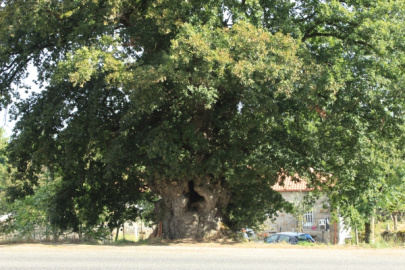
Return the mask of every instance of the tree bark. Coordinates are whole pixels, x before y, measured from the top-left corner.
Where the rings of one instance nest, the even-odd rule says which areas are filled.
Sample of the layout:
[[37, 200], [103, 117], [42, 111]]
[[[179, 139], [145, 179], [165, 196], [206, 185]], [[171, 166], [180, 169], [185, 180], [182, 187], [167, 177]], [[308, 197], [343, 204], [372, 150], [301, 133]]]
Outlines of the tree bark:
[[120, 228], [120, 224], [119, 223], [116, 229], [115, 242], [119, 241], [118, 240], [118, 237]]
[[373, 244], [375, 243], [375, 219], [374, 214], [371, 218], [370, 223], [371, 223], [370, 230], [371, 228], [370, 235], [370, 243]]
[[220, 223], [222, 216], [221, 210], [226, 206], [229, 200], [229, 193], [225, 187], [221, 185], [220, 181], [216, 181], [207, 177], [200, 179], [177, 181], [163, 181], [151, 185], [151, 189], [162, 198], [155, 204], [155, 217], [157, 223], [162, 222], [162, 237], [172, 239], [183, 239], [187, 238], [199, 240], [212, 239], [220, 235]]
[[368, 244], [373, 244], [375, 241], [374, 231], [375, 229], [375, 219], [373, 215], [370, 219], [370, 221], [365, 223], [365, 242]]
[[393, 225], [394, 231], [397, 231], [397, 213], [393, 213], [392, 216], [393, 221]]
[[370, 226], [371, 228], [370, 222], [365, 222], [365, 243], [369, 244], [370, 242], [371, 235], [371, 231]]

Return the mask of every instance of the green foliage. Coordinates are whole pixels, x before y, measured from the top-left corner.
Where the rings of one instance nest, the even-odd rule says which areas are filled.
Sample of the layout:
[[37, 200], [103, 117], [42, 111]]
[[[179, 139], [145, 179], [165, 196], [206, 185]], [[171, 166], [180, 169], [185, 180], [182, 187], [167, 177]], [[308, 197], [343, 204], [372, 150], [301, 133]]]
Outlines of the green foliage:
[[[44, 235], [48, 237], [56, 228], [51, 226], [49, 221], [50, 217], [50, 209], [52, 201], [52, 197], [54, 194], [57, 181], [51, 181], [45, 172], [43, 180], [41, 178], [41, 186], [35, 189], [34, 193], [23, 198], [14, 200], [11, 204], [10, 202], [5, 203], [5, 212], [11, 217], [1, 224], [1, 232], [7, 234], [13, 234], [23, 239], [30, 239], [35, 238], [35, 234]], [[4, 201], [7, 197], [3, 197]], [[42, 233], [38, 232], [40, 231], [45, 231]]]
[[113, 227], [129, 217], [139, 216], [139, 209], [126, 207], [154, 197], [148, 188], [164, 181], [189, 181], [193, 179], [209, 179], [226, 188], [230, 195], [229, 204], [221, 210], [225, 220], [236, 227], [260, 222], [284, 205], [279, 196], [270, 190], [281, 171], [307, 177], [313, 186], [319, 186], [330, 194], [332, 207], [337, 208], [346, 217], [357, 221], [366, 218], [382, 201], [383, 197], [400, 184], [396, 181], [397, 163], [403, 159], [405, 92], [401, 90], [405, 80], [403, 69], [405, 58], [404, 19], [405, 1], [280, 1], [276, 0], [256, 1], [165, 1], [100, 0], [96, 1], [2, 1], [0, 8], [0, 101], [3, 106], [9, 103], [14, 92], [12, 85], [20, 85], [30, 62], [38, 69], [42, 92], [16, 104], [13, 113], [18, 120], [9, 148], [9, 158], [17, 170], [15, 187], [9, 189], [10, 198], [19, 199], [33, 195], [41, 171], [44, 167], [57, 174], [61, 181], [54, 198], [52, 224], [58, 224], [62, 229], [96, 225], [102, 216]]
[[6, 205], [6, 200], [4, 197], [6, 188], [9, 184], [10, 180], [7, 164], [7, 156], [6, 154], [7, 140], [4, 136], [4, 131], [1, 127], [0, 132], [0, 215], [2, 215], [7, 214]]
[[5, 150], [7, 146], [7, 140], [4, 136], [4, 130], [2, 129], [0, 129], [0, 180], [1, 178], [0, 185], [0, 192], [4, 191], [5, 187], [5, 182], [8, 177], [7, 172], [7, 158]]
[[296, 244], [298, 245], [301, 246], [310, 247], [318, 245], [315, 243], [305, 241], [300, 241]]
[[403, 245], [405, 242], [405, 231], [400, 231], [394, 232], [384, 231], [381, 235], [386, 243], [393, 243], [399, 245]]
[[[233, 195], [228, 205], [224, 211], [226, 214], [224, 218], [224, 222], [233, 229], [246, 228], [258, 229], [258, 225], [262, 224], [267, 218], [275, 215], [277, 210], [291, 211], [291, 205], [286, 201], [282, 197], [279, 193], [272, 190], [270, 186], [265, 183], [259, 181], [255, 183], [239, 183], [232, 186]], [[243, 196], [238, 195], [243, 192]], [[247, 204], [247, 197], [249, 201]]]

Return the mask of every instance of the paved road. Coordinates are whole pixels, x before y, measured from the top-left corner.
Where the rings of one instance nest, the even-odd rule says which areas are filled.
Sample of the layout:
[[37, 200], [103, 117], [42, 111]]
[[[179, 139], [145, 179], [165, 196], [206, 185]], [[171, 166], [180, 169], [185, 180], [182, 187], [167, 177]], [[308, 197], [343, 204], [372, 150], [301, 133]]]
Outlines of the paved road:
[[375, 269], [405, 269], [405, 249], [383, 249], [327, 248], [299, 248], [235, 247], [227, 245], [223, 246], [142, 246], [126, 246], [122, 247], [110, 246], [58, 245], [2, 245], [0, 249], [0, 269], [140, 269], [144, 270], [153, 269], [244, 269], [252, 270], [257, 269], [362, 269], [370, 270]]

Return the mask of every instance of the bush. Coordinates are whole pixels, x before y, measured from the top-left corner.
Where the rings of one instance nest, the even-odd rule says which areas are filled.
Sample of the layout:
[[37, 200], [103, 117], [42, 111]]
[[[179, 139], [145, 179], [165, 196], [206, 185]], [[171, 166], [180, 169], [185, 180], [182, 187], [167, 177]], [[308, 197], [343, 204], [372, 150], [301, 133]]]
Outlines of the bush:
[[381, 235], [384, 240], [384, 241], [389, 242], [393, 242], [397, 244], [404, 244], [405, 242], [405, 231], [389, 232], [391, 231], [384, 231]]

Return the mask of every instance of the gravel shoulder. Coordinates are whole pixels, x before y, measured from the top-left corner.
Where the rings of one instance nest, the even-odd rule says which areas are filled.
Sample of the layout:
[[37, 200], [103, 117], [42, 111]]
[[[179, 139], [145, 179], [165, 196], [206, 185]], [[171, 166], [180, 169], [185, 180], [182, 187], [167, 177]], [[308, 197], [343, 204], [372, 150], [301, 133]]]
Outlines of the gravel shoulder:
[[37, 252], [62, 251], [99, 251], [135, 249], [144, 249], [160, 247], [162, 248], [166, 247], [182, 249], [187, 248], [196, 248], [200, 249], [219, 248], [252, 249], [282, 249], [305, 250], [320, 250], [333, 252], [338, 250], [343, 251], [366, 253], [395, 254], [400, 254], [405, 256], [405, 246], [386, 248], [377, 248], [349, 245], [326, 245], [322, 244], [310, 246], [293, 245], [285, 244], [270, 244], [250, 242], [246, 243], [232, 242], [227, 241], [221, 242], [208, 242], [178, 241], [174, 242], [170, 241], [161, 241], [145, 244], [130, 243], [128, 244], [115, 245], [103, 244], [74, 244], [52, 243], [38, 243], [16, 244], [0, 244], [0, 252], [4, 251], [11, 252], [29, 252], [34, 250]]
[[76, 269], [149, 269], [153, 270], [161, 269], [194, 270], [211, 269], [269, 269], [269, 265], [273, 269], [335, 270], [360, 269], [374, 270], [389, 269], [402, 269], [405, 264], [405, 248], [365, 248], [353, 246], [329, 246], [325, 245], [305, 246], [279, 244], [273, 245], [262, 243], [197, 243], [185, 241], [181, 242], [165, 242], [145, 244], [110, 245], [60, 244], [45, 243], [31, 244], [14, 244], [0, 245], [0, 251], [1, 269]]

